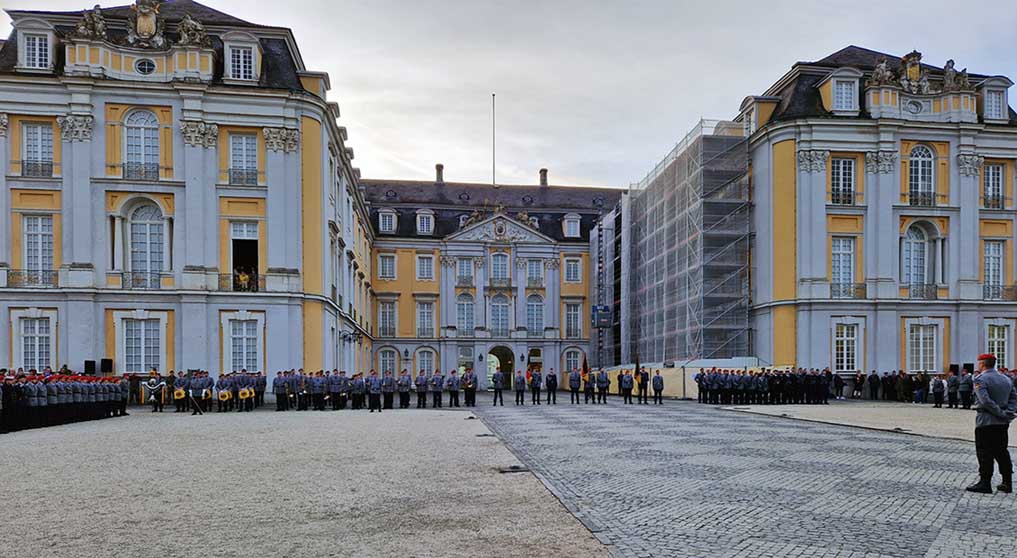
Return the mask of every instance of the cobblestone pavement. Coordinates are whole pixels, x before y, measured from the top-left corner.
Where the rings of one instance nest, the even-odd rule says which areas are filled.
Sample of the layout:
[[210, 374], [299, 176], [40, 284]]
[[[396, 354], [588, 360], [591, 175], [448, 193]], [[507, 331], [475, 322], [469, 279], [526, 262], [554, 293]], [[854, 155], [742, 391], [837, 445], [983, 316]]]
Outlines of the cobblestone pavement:
[[555, 406], [478, 407], [477, 414], [589, 529], [619, 557], [752, 557], [803, 556], [844, 557], [977, 557], [1017, 553], [1017, 495], [975, 495], [962, 490], [977, 477], [973, 445], [964, 441], [928, 438], [725, 411], [688, 402], [667, 401], [663, 406], [623, 406], [614, 398], [608, 406], [571, 406], [566, 401]]

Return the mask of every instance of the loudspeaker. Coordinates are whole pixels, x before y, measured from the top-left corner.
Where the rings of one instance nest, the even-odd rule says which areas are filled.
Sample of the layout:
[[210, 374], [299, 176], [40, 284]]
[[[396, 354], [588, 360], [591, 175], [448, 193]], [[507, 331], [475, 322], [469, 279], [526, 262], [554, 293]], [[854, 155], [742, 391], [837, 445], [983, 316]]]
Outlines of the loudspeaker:
[[95, 375], [96, 369], [96, 362], [93, 360], [84, 360], [84, 373], [87, 375]]
[[958, 364], [950, 364], [949, 368], [949, 372], [952, 374], [959, 374], [960, 368]]
[[963, 369], [973, 374], [974, 370], [974, 364], [972, 363], [964, 363], [963, 365]]
[[113, 371], [113, 364], [112, 359], [102, 358], [100, 364], [100, 369], [101, 373], [106, 374], [111, 374]]

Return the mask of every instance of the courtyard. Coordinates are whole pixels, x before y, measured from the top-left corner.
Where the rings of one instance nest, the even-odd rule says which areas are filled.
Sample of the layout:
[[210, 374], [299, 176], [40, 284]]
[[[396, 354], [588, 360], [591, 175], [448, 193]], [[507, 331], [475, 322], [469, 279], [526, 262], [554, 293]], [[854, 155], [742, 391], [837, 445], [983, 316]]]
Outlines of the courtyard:
[[[975, 460], [971, 442], [764, 416], [675, 401], [659, 406], [569, 405], [566, 397], [557, 406], [491, 407], [483, 394], [476, 409], [367, 412], [235, 413], [216, 415], [153, 414], [137, 407], [130, 417], [17, 433], [0, 437], [5, 519], [14, 527], [0, 531], [0, 556], [577, 556], [652, 557], [711, 556], [957, 557], [1010, 554], [1017, 550], [1014, 528], [1015, 496], [966, 494], [962, 488], [974, 480]], [[844, 413], [856, 404], [830, 405]], [[502, 473], [514, 466], [532, 471]]]

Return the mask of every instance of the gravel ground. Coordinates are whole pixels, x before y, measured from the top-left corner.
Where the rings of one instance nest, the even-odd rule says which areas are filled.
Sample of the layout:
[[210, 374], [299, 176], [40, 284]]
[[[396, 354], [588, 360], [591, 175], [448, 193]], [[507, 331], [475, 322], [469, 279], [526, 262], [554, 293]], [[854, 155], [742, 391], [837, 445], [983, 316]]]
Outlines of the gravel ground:
[[464, 411], [396, 411], [372, 416], [365, 412], [237, 413], [199, 417], [136, 410], [128, 417], [0, 436], [1, 513], [8, 526], [0, 531], [0, 557], [53, 557], [328, 556], [503, 556], [508, 557], [607, 556], [607, 551], [531, 473], [498, 474], [497, 468], [521, 464], [483, 424]]
[[[906, 432], [935, 437], [974, 441], [974, 430], [975, 412], [971, 410], [935, 408], [930, 404], [921, 405], [883, 402], [875, 403], [849, 400], [839, 402], [831, 401], [830, 405], [805, 405], [747, 406], [727, 407], [727, 409], [773, 416], [810, 420], [824, 423], [891, 430], [898, 428]], [[1011, 437], [1011, 447], [1017, 447], [1017, 437]]]

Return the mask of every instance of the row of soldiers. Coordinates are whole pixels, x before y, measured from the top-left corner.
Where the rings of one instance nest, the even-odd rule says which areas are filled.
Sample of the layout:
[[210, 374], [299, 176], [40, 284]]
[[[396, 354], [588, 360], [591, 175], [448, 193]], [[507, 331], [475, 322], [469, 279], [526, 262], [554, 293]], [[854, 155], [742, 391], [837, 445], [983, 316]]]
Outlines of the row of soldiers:
[[451, 370], [446, 379], [438, 369], [430, 377], [422, 371], [413, 379], [404, 368], [397, 376], [388, 370], [380, 375], [375, 369], [366, 374], [359, 373], [348, 377], [345, 371], [319, 371], [315, 373], [305, 373], [303, 369], [278, 372], [272, 383], [272, 391], [276, 398], [276, 411], [315, 409], [323, 412], [329, 404], [333, 410], [344, 410], [349, 401], [353, 410], [362, 410], [366, 406], [371, 412], [394, 408], [396, 393], [399, 397], [399, 409], [408, 409], [411, 403], [411, 391], [417, 394], [417, 408], [427, 408], [427, 394], [432, 393], [432, 405], [437, 408], [442, 407], [443, 395], [448, 393], [448, 407], [460, 407], [459, 391], [464, 393], [464, 407], [476, 406], [477, 377], [472, 368], [467, 368], [460, 377], [457, 370]]
[[7, 370], [0, 370], [0, 433], [127, 415], [127, 406], [129, 395], [129, 382], [127, 377], [101, 377], [72, 374], [56, 374], [47, 369], [43, 374], [31, 369], [27, 374], [7, 374]]
[[830, 387], [834, 381], [833, 375], [827, 370], [798, 368], [789, 370], [773, 370], [763, 369], [759, 371], [734, 370], [713, 368], [708, 370], [702, 368], [693, 376], [698, 388], [698, 402], [706, 404], [723, 405], [764, 404], [828, 404], [830, 396]]

